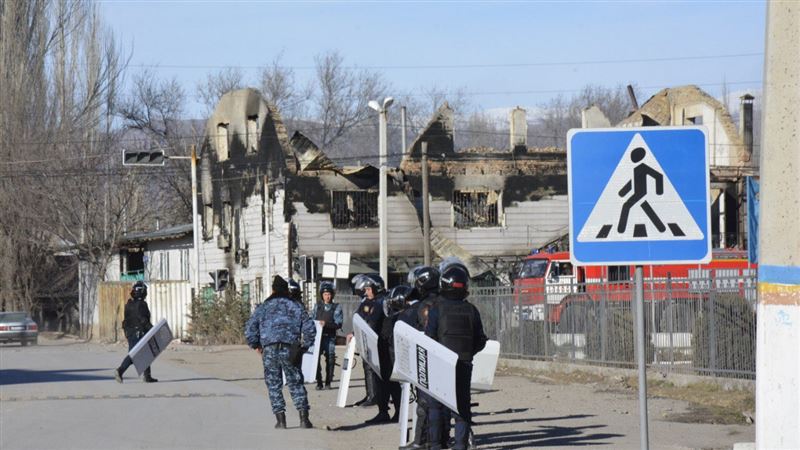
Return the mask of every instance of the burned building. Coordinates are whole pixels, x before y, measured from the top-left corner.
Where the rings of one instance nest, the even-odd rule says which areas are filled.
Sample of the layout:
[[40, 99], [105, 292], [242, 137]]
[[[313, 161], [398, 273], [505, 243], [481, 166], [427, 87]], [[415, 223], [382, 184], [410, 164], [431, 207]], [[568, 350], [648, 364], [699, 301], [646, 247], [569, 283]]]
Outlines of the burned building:
[[[221, 278], [259, 297], [267, 294], [270, 274], [293, 275], [298, 271], [297, 259], [303, 255], [320, 259], [326, 250], [351, 253], [351, 273], [377, 271], [379, 261], [378, 198], [379, 170], [371, 165], [349, 166], [337, 164], [300, 132], [289, 140], [277, 110], [252, 89], [242, 89], [223, 96], [208, 123], [201, 155], [200, 182], [201, 228], [200, 285], [211, 286]], [[410, 268], [422, 262], [423, 248], [420, 149], [424, 141], [430, 155], [430, 203], [431, 237], [434, 259], [454, 255], [466, 260], [475, 275], [506, 277], [511, 262], [566, 235], [568, 226], [565, 151], [555, 148], [527, 148], [524, 109], [512, 111], [509, 147], [502, 149], [476, 148], [455, 150], [453, 110], [444, 104], [403, 154], [399, 166], [388, 170], [389, 271], [396, 280], [402, 279]]]

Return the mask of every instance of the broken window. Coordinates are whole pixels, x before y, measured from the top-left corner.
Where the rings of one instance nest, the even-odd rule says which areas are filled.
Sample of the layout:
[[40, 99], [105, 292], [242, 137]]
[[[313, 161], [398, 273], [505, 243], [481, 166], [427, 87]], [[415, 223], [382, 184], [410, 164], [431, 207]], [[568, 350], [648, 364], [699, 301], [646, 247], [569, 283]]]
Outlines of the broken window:
[[258, 149], [259, 134], [258, 131], [258, 115], [252, 115], [247, 117], [247, 133], [246, 137], [247, 149], [249, 153], [256, 153]]
[[378, 226], [378, 193], [370, 191], [332, 191], [332, 198], [331, 219], [334, 228], [343, 229], [364, 227], [373, 228]]
[[500, 194], [496, 191], [454, 191], [453, 196], [454, 227], [459, 228], [488, 227], [500, 226]]
[[223, 161], [227, 160], [229, 156], [228, 146], [229, 148], [228, 123], [221, 123], [217, 125], [217, 143], [217, 151], [218, 161]]
[[690, 124], [697, 125], [702, 125], [703, 123], [703, 115], [699, 116], [691, 117], [687, 118], [687, 122]]

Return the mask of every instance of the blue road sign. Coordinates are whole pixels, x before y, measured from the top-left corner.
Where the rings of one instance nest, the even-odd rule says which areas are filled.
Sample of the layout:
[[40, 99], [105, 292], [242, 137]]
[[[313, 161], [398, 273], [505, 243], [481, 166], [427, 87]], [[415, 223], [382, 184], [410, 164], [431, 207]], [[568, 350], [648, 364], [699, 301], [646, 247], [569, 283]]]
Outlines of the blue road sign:
[[567, 148], [571, 259], [577, 265], [637, 265], [708, 262], [711, 256], [709, 170], [707, 136], [704, 127], [647, 127], [643, 128], [573, 129], [568, 133]]

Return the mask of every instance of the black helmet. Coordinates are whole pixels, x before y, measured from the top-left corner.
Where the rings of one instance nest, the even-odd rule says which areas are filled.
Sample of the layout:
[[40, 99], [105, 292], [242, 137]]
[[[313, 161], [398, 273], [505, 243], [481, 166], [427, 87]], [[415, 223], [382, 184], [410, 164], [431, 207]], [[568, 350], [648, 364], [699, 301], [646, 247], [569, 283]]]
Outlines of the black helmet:
[[290, 297], [296, 300], [301, 300], [301, 288], [298, 282], [290, 278], [288, 281], [288, 291]]
[[413, 293], [414, 289], [410, 286], [406, 285], [399, 285], [390, 290], [388, 294], [383, 301], [383, 307], [384, 313], [388, 318], [404, 310], [408, 301], [413, 301]]
[[130, 296], [137, 299], [144, 299], [147, 295], [147, 287], [143, 281], [138, 281], [133, 285]]
[[439, 263], [438, 269], [439, 273], [443, 275], [447, 268], [454, 266], [459, 266], [463, 268], [469, 276], [469, 271], [465, 264], [458, 258], [450, 256], [444, 259]]
[[440, 272], [436, 268], [428, 266], [420, 266], [415, 271], [415, 279], [414, 286], [420, 296], [423, 296], [430, 292], [435, 292], [438, 290], [440, 281]]
[[469, 274], [467, 268], [462, 264], [453, 264], [446, 267], [441, 273], [439, 294], [445, 298], [461, 300], [465, 298], [468, 294]]
[[327, 292], [331, 293], [332, 300], [335, 296], [335, 287], [333, 283], [329, 281], [323, 281], [320, 285], [319, 291], [320, 293], [320, 297], [323, 293]]

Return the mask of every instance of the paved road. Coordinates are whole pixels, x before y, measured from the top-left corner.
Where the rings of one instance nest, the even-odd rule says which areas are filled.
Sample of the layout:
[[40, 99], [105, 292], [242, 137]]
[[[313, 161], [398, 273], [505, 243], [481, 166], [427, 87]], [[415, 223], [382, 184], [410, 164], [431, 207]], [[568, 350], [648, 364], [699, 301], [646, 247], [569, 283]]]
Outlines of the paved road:
[[118, 349], [74, 344], [64, 345], [42, 345], [35, 347], [0, 346], [0, 446], [3, 450], [59, 448], [90, 449], [131, 449], [135, 448], [212, 449], [232, 448], [313, 449], [325, 448], [321, 430], [301, 430], [297, 428], [298, 419], [294, 409], [287, 412], [289, 430], [278, 432], [272, 428], [274, 421], [265, 396], [239, 386], [168, 364], [157, 364], [154, 374], [161, 382], [147, 385], [136, 376], [134, 367], [130, 368], [122, 386], [114, 381], [112, 369], [118, 365], [124, 355]]
[[[143, 448], [154, 449], [256, 449], [396, 449], [400, 430], [396, 424], [365, 426], [362, 422], [377, 413], [374, 408], [335, 408], [336, 390], [315, 391], [310, 384], [311, 421], [319, 428], [312, 430], [297, 430], [298, 416], [290, 405], [288, 415], [290, 430], [275, 432], [257, 354], [243, 346], [198, 347], [173, 343], [155, 364], [154, 375], [162, 381], [155, 384], [143, 384], [131, 368], [123, 386], [113, 381], [113, 371], [125, 353], [122, 347], [64, 341], [44, 341], [39, 347], [0, 346], [0, 450], [60, 448], [91, 449]], [[638, 421], [636, 391], [609, 390], [600, 386], [535, 382], [522, 377], [497, 375], [495, 390], [475, 395], [478, 448], [486, 450], [509, 450], [535, 448], [587, 448], [630, 449], [638, 448]], [[665, 414], [686, 411], [686, 402], [655, 398], [650, 400], [651, 449], [730, 448], [734, 442], [753, 441], [753, 426], [675, 423], [664, 419]], [[363, 397], [363, 380], [358, 363], [349, 403]]]

